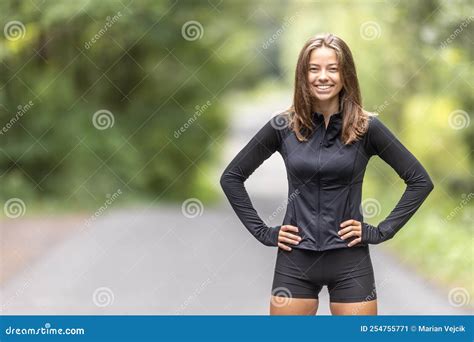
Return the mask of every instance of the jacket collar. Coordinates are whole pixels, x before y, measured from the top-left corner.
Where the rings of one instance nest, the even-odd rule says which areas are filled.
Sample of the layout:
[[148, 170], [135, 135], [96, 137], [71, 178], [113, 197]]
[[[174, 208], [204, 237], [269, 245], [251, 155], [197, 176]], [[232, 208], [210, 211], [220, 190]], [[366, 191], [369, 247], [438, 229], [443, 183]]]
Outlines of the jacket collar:
[[325, 124], [324, 121], [324, 117], [322, 113], [317, 112], [313, 112], [313, 122], [315, 123], [317, 130], [321, 127], [327, 131], [324, 137], [325, 142], [325, 146], [327, 147], [333, 144], [340, 135], [342, 130], [343, 112], [343, 108], [341, 105], [339, 111], [331, 115], [329, 118], [328, 128], [324, 128]]
[[[337, 122], [342, 122], [342, 115], [344, 107], [343, 103], [340, 99], [339, 102], [339, 108], [338, 112], [335, 113], [330, 116], [330, 120], [328, 125], [328, 129], [332, 121]], [[324, 122], [324, 118], [323, 114], [315, 111], [315, 112], [312, 113], [313, 119], [317, 123]]]
[[[328, 126], [333, 122], [342, 122], [342, 108], [341, 110], [335, 113], [330, 116], [330, 120]], [[324, 117], [322, 113], [317, 112], [313, 112], [313, 118], [316, 122], [317, 123], [324, 122]]]

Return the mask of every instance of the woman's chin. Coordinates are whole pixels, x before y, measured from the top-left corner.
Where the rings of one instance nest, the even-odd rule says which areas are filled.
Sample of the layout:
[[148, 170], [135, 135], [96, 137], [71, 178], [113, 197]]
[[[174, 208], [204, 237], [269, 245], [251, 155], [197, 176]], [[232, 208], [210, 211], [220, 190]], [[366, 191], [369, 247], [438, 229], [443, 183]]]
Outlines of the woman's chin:
[[331, 92], [332, 93], [326, 94], [322, 94], [315, 92], [313, 92], [314, 97], [319, 101], [328, 101], [337, 96]]

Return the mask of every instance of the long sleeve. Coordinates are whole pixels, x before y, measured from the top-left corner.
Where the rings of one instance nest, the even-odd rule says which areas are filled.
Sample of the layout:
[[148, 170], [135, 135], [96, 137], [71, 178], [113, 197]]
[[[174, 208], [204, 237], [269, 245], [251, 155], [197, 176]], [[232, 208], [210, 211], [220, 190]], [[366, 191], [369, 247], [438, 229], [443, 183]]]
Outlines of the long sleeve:
[[220, 183], [223, 190], [233, 209], [243, 224], [252, 235], [262, 243], [267, 246], [278, 246], [278, 234], [281, 226], [269, 227], [264, 223], [257, 213], [251, 201], [244, 185], [247, 178], [267, 159], [276, 151], [279, 150], [281, 143], [281, 137], [278, 130], [273, 126], [278, 127], [275, 123], [276, 117], [274, 117], [264, 125], [230, 163], [224, 171], [220, 179]]
[[434, 187], [434, 186], [428, 174], [424, 168], [411, 152], [407, 150], [390, 130], [376, 117], [371, 117], [367, 139], [367, 147], [370, 155], [377, 155], [394, 169], [397, 173], [405, 182], [406, 188], [400, 200], [390, 214], [376, 227], [363, 222], [362, 231], [361, 242], [366, 243], [377, 244], [391, 239], [404, 225], [412, 216], [422, 204]]

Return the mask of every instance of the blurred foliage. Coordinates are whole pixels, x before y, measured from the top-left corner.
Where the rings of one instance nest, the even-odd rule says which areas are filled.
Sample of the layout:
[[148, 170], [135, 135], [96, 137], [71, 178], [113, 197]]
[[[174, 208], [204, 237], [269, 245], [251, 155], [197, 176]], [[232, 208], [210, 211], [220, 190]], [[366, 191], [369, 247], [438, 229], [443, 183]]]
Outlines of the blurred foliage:
[[[381, 118], [423, 163], [435, 182], [436, 189], [425, 204], [438, 208], [440, 217], [445, 217], [461, 200], [461, 195], [474, 192], [472, 179], [474, 132], [472, 123], [461, 129], [452, 129], [449, 115], [458, 110], [464, 111], [472, 122], [472, 30], [472, 4], [466, 0], [449, 3], [438, 1], [413, 2], [408, 0], [380, 2], [339, 1], [316, 4], [304, 1], [253, 2], [137, 1], [130, 3], [109, 0], [97, 2], [64, 0], [39, 2], [6, 1], [0, 4], [4, 25], [13, 19], [22, 22], [26, 31], [23, 38], [11, 41], [3, 35], [0, 40], [0, 56], [2, 68], [0, 75], [0, 125], [6, 125], [20, 107], [31, 101], [35, 104], [6, 133], [1, 135], [0, 180], [1, 198], [20, 197], [39, 201], [58, 200], [68, 205], [101, 202], [104, 195], [120, 188], [131, 198], [177, 200], [198, 195], [203, 201], [213, 199], [213, 172], [227, 129], [224, 95], [239, 89], [247, 89], [271, 79], [290, 88], [293, 84], [295, 62], [301, 46], [308, 37], [320, 32], [335, 32], [347, 42], [353, 51], [366, 109], [380, 112]], [[366, 193], [374, 197], [383, 194], [387, 180], [398, 189], [397, 176], [381, 160], [375, 160], [368, 172]], [[97, 130], [92, 123], [93, 114], [104, 108], [114, 114], [114, 126], [105, 130]], [[197, 20], [203, 27], [201, 40], [184, 40], [183, 24]], [[174, 134], [207, 103], [211, 104], [177, 139]], [[85, 46], [119, 12], [120, 16], [95, 43]]]
[[[0, 138], [1, 198], [19, 197], [40, 203], [44, 201], [56, 201], [72, 208], [76, 205], [94, 206], [104, 201], [104, 195], [120, 189], [130, 198], [147, 198], [161, 200], [179, 200], [198, 194], [203, 202], [215, 196], [209, 189], [211, 166], [217, 162], [218, 146], [215, 142], [225, 130], [226, 124], [221, 97], [226, 91], [255, 84], [268, 72], [264, 58], [256, 58], [254, 48], [262, 43], [253, 33], [266, 28], [250, 3], [240, 2], [213, 4], [194, 1], [90, 1], [86, 0], [70, 1], [20, 2], [12, 0], [0, 2], [0, 10], [5, 28], [14, 20], [24, 24], [24, 37], [9, 40], [6, 34], [0, 37], [0, 125], [4, 127], [15, 117], [18, 107], [33, 104]], [[92, 116], [99, 110], [111, 111], [114, 121], [113, 126], [104, 130], [95, 129]], [[182, 28], [188, 21], [198, 21], [203, 27], [201, 39], [186, 40]], [[195, 121], [177, 138], [173, 134], [194, 117]], [[195, 113], [207, 103], [206, 109]], [[197, 33], [189, 31], [189, 37]]]

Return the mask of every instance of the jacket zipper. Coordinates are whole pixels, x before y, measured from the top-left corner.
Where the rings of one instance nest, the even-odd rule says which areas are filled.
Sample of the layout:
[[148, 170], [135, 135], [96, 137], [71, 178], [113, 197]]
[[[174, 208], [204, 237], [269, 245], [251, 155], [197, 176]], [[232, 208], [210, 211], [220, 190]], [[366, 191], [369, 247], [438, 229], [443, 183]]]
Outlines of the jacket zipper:
[[[321, 233], [320, 219], [321, 213], [321, 207], [320, 203], [321, 199], [320, 193], [321, 183], [321, 174], [320, 176], [321, 168], [321, 162], [320, 164], [321, 156], [321, 152], [324, 142], [325, 137], [327, 130], [325, 126], [324, 118], [323, 117], [322, 127], [324, 132], [321, 140], [319, 145], [318, 154], [318, 218], [317, 222], [318, 234], [317, 248], [320, 249]], [[328, 124], [328, 129], [329, 127], [329, 122]]]

